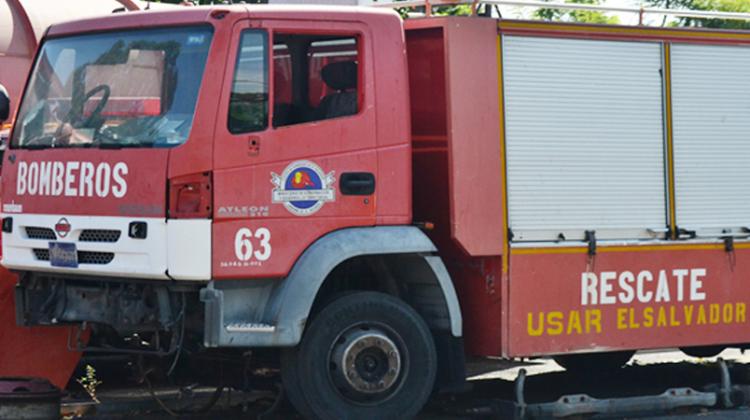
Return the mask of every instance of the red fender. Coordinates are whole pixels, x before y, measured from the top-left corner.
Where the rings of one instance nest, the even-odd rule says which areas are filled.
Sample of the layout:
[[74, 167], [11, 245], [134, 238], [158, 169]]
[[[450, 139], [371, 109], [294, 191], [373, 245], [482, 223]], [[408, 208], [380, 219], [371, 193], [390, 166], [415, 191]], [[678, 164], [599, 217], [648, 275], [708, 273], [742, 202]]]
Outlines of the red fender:
[[61, 389], [65, 387], [81, 357], [81, 353], [68, 351], [67, 344], [70, 327], [20, 327], [16, 325], [15, 313], [14, 288], [17, 277], [5, 269], [0, 267], [0, 349], [0, 376], [26, 376], [46, 378]]

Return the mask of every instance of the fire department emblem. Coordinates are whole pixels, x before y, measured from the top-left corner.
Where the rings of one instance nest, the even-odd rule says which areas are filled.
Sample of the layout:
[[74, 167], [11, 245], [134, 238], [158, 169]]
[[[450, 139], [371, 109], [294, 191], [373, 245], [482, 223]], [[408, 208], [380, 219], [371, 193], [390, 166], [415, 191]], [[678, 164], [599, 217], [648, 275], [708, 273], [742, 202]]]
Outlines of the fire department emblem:
[[308, 216], [317, 212], [326, 202], [335, 201], [335, 190], [333, 186], [335, 181], [334, 170], [326, 174], [318, 165], [309, 161], [304, 160], [291, 163], [281, 174], [271, 173], [271, 181], [274, 186], [272, 193], [272, 203], [282, 203], [289, 212], [298, 216]]

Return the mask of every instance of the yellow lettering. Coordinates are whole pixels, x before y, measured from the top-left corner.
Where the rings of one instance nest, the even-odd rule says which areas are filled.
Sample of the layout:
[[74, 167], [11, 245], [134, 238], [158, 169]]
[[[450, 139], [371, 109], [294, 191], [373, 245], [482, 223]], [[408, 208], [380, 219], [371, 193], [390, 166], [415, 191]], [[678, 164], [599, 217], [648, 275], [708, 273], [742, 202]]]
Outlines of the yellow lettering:
[[693, 305], [687, 305], [683, 308], [685, 319], [686, 325], [691, 325], [692, 321], [692, 316], [694, 308]]
[[544, 326], [544, 314], [540, 312], [538, 317], [539, 319], [539, 324], [535, 329], [534, 324], [534, 316], [530, 311], [528, 314], [527, 332], [529, 336], [541, 336], [543, 332]]
[[651, 307], [646, 307], [643, 311], [644, 321], [643, 323], [644, 327], [648, 328], [653, 327], [653, 308]]
[[627, 308], [618, 308], [617, 311], [617, 329], [627, 329], [627, 326], [625, 322], [626, 315], [627, 311]]
[[579, 312], [577, 311], [570, 311], [567, 329], [566, 333], [569, 334], [574, 330], [579, 334], [583, 333], [582, 332], [582, 327]]
[[697, 322], [698, 325], [702, 325], [707, 323], [705, 309], [704, 305], [699, 305], [699, 309], [698, 313]]
[[601, 311], [598, 309], [594, 309], [592, 310], [586, 310], [585, 316], [586, 320], [586, 331], [588, 334], [591, 330], [591, 327], [594, 326], [597, 334], [601, 332]]
[[674, 306], [670, 306], [669, 310], [670, 314], [670, 326], [679, 326], [682, 324], [676, 319], [675, 315], [676, 309]]
[[635, 312], [634, 308], [629, 308], [629, 328], [633, 329], [637, 329], [641, 326], [635, 321]]
[[550, 335], [558, 335], [562, 333], [563, 329], [563, 324], [562, 322], [563, 316], [562, 312], [556, 311], [547, 314], [547, 325], [548, 323], [547, 333]]
[[667, 326], [666, 312], [663, 307], [659, 307], [657, 321], [657, 326], [659, 327], [663, 326]]
[[732, 304], [728, 303], [727, 303], [723, 305], [722, 312], [723, 323], [724, 323], [728, 324], [732, 322], [733, 318], [733, 308]]
[[709, 305], [710, 313], [710, 323], [713, 324], [717, 324], [720, 320], [720, 308], [718, 304], [711, 304]]
[[745, 303], [738, 303], [737, 302], [735, 311], [736, 313], [736, 322], [738, 323], [742, 323], [746, 322], [746, 307]]

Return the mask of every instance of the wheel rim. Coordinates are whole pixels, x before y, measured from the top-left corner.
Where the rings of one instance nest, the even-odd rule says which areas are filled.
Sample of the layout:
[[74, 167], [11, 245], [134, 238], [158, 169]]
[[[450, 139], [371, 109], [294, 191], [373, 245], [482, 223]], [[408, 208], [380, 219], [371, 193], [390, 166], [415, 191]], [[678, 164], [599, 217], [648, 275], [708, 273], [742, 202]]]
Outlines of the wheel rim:
[[361, 324], [352, 327], [341, 333], [333, 344], [329, 353], [329, 361], [331, 369], [331, 378], [334, 385], [345, 398], [358, 403], [379, 403], [387, 399], [396, 392], [403, 380], [404, 367], [406, 362], [404, 349], [401, 338], [387, 327], [379, 325], [369, 325]]

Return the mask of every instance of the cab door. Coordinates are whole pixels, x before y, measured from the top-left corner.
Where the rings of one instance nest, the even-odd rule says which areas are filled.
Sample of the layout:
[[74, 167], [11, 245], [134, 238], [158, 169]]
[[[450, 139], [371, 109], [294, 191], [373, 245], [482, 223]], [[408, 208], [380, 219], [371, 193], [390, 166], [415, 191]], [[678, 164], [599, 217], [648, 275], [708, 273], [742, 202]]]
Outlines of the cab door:
[[375, 116], [371, 45], [364, 26], [356, 23], [283, 21], [248, 21], [236, 27], [232, 42], [237, 47], [228, 59], [216, 124], [213, 180], [214, 192], [213, 271], [215, 278], [279, 277], [286, 275], [300, 254], [317, 239], [332, 231], [346, 227], [375, 225], [377, 172]]

